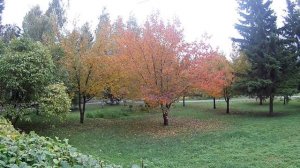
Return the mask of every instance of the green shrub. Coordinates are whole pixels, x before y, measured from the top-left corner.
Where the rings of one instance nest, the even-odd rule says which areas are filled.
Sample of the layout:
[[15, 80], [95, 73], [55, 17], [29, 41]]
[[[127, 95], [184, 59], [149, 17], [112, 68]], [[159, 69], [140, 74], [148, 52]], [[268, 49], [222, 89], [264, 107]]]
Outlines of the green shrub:
[[110, 114], [106, 116], [105, 117], [105, 118], [112, 119], [120, 118], [120, 114], [117, 114], [113, 113], [111, 114]]
[[127, 106], [123, 106], [121, 109], [121, 111], [125, 113], [125, 112], [130, 113], [128, 112], [133, 112], [133, 106], [131, 105]]
[[87, 113], [86, 116], [88, 118], [94, 118], [94, 114], [92, 113]]
[[[100, 161], [96, 159], [91, 156], [84, 155], [78, 152], [75, 148], [68, 144], [68, 140], [51, 139], [51, 138], [39, 136], [33, 132], [29, 134], [22, 134], [15, 130], [11, 124], [4, 119], [0, 118], [0, 167], [53, 167], [83, 167], [94, 168], [101, 167]], [[102, 167], [121, 167], [114, 165], [102, 165]]]
[[122, 115], [125, 116], [129, 116], [129, 114], [125, 112], [123, 112]]
[[57, 84], [53, 84], [46, 87], [45, 90], [42, 95], [39, 99], [38, 101], [39, 105], [39, 109], [42, 113], [43, 114], [48, 117], [56, 117], [61, 121], [65, 119], [67, 114], [70, 110], [71, 106], [71, 100], [66, 92], [66, 88], [63, 83], [59, 83]]
[[143, 104], [135, 105], [129, 104], [131, 105], [125, 106], [121, 109], [123, 112], [148, 112], [153, 109], [151, 109], [151, 108], [144, 105]]
[[104, 118], [104, 114], [100, 112], [93, 112], [95, 113], [89, 112], [91, 113], [87, 113], [86, 116], [88, 118]]
[[104, 114], [101, 113], [97, 113], [93, 116], [95, 116], [95, 118], [104, 118]]

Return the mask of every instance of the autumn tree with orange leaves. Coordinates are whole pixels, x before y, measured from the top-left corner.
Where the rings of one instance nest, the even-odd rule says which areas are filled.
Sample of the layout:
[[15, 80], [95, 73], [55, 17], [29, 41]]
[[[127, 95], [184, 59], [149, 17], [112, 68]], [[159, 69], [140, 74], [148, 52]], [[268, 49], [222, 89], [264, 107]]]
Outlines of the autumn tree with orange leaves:
[[65, 52], [65, 56], [62, 62], [68, 74], [69, 80], [74, 89], [74, 90], [78, 97], [78, 103], [80, 114], [80, 123], [83, 123], [86, 103], [95, 96], [100, 94], [105, 86], [105, 81], [108, 77], [108, 73], [107, 73], [109, 65], [104, 51], [107, 49], [105, 42], [94, 42], [92, 33], [90, 31], [89, 27], [86, 23], [81, 29], [75, 29], [62, 40], [62, 46]]
[[233, 74], [233, 70], [230, 63], [226, 58], [226, 57], [222, 55], [217, 52], [212, 52], [201, 56], [194, 59], [190, 71], [192, 84], [193, 82], [193, 87], [198, 89], [202, 92], [214, 98], [214, 109], [215, 107], [215, 98], [219, 98], [223, 96], [227, 104], [227, 108], [226, 113], [229, 113], [229, 103], [231, 96], [231, 87], [234, 78]]
[[132, 79], [132, 75], [126, 71], [126, 67], [123, 60], [118, 55], [119, 47], [116, 41], [121, 34], [121, 31], [125, 25], [123, 22], [121, 17], [118, 17], [115, 22], [111, 22], [109, 12], [108, 14], [105, 8], [104, 8], [99, 18], [99, 22], [96, 31], [94, 44], [92, 49], [95, 54], [105, 56], [105, 63], [106, 65], [104, 70], [105, 72], [105, 77], [101, 82], [105, 85], [102, 91], [104, 98], [108, 98], [110, 100], [110, 104], [118, 103], [118, 101], [125, 98], [134, 99], [138, 93], [136, 89], [134, 80]]
[[160, 107], [163, 114], [164, 125], [168, 126], [168, 115], [172, 104], [181, 97], [186, 88], [186, 82], [188, 78], [188, 74], [187, 67], [185, 63], [187, 59], [184, 51], [185, 45], [183, 38], [182, 29], [177, 21], [166, 23], [159, 17], [159, 14], [152, 14], [147, 20], [143, 26], [141, 27], [139, 32], [129, 29], [123, 28], [122, 34], [118, 40], [120, 57], [124, 60], [125, 66], [127, 70], [135, 80], [135, 85], [138, 89], [141, 95], [140, 95], [147, 104], [153, 107]]
[[[188, 43], [185, 45], [186, 49], [185, 50], [187, 55], [188, 61], [185, 62], [189, 69], [189, 80], [185, 82], [187, 82], [187, 88], [183, 96], [183, 106], [185, 106], [185, 96], [198, 94], [200, 92], [201, 94], [201, 89], [195, 85], [195, 81], [196, 83], [198, 82], [199, 84], [200, 78], [196, 78], [195, 73], [198, 73], [195, 68], [195, 64], [199, 63], [199, 60], [209, 55], [217, 53], [217, 49], [213, 48], [210, 44], [210, 42], [211, 36], [206, 33], [204, 34], [203, 34], [200, 40], [201, 41], [196, 41]], [[213, 98], [214, 102], [214, 108], [215, 106], [215, 98]]]

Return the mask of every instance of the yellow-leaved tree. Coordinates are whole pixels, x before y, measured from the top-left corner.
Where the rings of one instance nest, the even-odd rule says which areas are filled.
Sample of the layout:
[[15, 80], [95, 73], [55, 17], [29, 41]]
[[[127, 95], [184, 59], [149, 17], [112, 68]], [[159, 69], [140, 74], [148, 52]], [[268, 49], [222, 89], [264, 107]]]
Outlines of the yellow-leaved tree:
[[107, 63], [106, 53], [102, 52], [105, 48], [95, 42], [92, 34], [87, 23], [80, 28], [75, 29], [65, 37], [62, 41], [62, 46], [65, 52], [65, 56], [62, 62], [68, 73], [69, 80], [72, 84], [74, 91], [78, 97], [78, 103], [80, 114], [80, 123], [83, 123], [86, 103], [88, 101], [95, 96], [101, 94], [105, 86], [105, 82], [104, 82], [107, 77], [107, 70], [109, 66]]

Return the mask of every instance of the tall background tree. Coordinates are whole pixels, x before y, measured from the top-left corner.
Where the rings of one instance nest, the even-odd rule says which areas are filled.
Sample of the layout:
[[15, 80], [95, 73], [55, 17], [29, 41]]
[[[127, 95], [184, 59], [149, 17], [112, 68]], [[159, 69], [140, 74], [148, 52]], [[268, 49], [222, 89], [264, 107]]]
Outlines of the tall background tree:
[[22, 27], [23, 27], [24, 35], [25, 37], [30, 38], [35, 41], [37, 41], [44, 42], [47, 36], [51, 36], [50, 35], [52, 32], [52, 25], [49, 17], [43, 14], [43, 12], [40, 8], [39, 6], [35, 6], [26, 14], [23, 20]]
[[243, 81], [244, 85], [246, 85], [247, 91], [250, 94], [265, 95], [263, 96], [269, 97], [269, 114], [273, 115], [273, 105], [274, 97], [279, 87], [283, 80], [282, 76], [285, 74], [282, 59], [286, 59], [291, 62], [282, 52], [282, 47], [279, 32], [276, 25], [276, 17], [273, 10], [270, 8], [272, 1], [270, 0], [265, 1], [261, 0], [243, 0], [239, 2], [239, 11], [241, 18], [239, 22], [235, 27], [241, 35], [241, 38], [232, 39], [239, 44], [241, 50], [247, 57], [251, 67]]
[[60, 61], [64, 56], [64, 52], [61, 46], [61, 41], [63, 37], [64, 33], [64, 26], [66, 23], [66, 12], [64, 3], [60, 0], [53, 0], [49, 2], [49, 6], [46, 12], [42, 11], [38, 5], [34, 7], [27, 13], [23, 19], [23, 26], [24, 36], [31, 39], [35, 41], [40, 41], [49, 48], [52, 57], [56, 68], [56, 82], [62, 82], [67, 85], [70, 83], [65, 79], [67, 79], [66, 72], [62, 65], [61, 66]]
[[283, 76], [284, 80], [284, 81], [280, 86], [279, 90], [279, 94], [284, 97], [284, 104], [288, 103], [289, 97], [298, 92], [299, 80], [299, 69], [300, 47], [300, 13], [298, 9], [297, 11], [297, 5], [296, 1], [286, 0], [287, 6], [287, 14], [284, 19], [284, 26], [279, 30], [281, 30], [283, 45], [283, 52], [285, 56], [286, 59], [283, 59], [284, 70], [285, 75]]
[[62, 1], [63, 0], [52, 0], [49, 4], [49, 6], [46, 12], [45, 11], [45, 15], [51, 18], [52, 17], [54, 19], [55, 25], [56, 26], [60, 29], [62, 29], [64, 26], [67, 20], [66, 13], [66, 9], [65, 11], [64, 5]]
[[52, 0], [49, 4], [49, 6], [46, 12], [42, 11], [39, 6], [34, 6], [24, 17], [22, 25], [24, 33], [24, 36], [32, 39], [35, 41], [39, 41], [45, 43], [43, 44], [55, 43], [59, 42], [62, 37], [61, 37], [64, 25], [65, 25], [66, 21], [66, 14], [65, 10], [64, 5], [61, 0]]

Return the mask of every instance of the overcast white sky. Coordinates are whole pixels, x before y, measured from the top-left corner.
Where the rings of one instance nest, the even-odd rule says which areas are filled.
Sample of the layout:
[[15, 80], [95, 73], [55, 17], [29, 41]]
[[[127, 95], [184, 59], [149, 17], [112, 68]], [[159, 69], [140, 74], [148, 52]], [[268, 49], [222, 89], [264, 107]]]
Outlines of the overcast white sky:
[[[200, 39], [202, 34], [205, 32], [212, 35], [212, 43], [227, 54], [229, 54], [231, 50], [231, 42], [230, 38], [238, 36], [238, 34], [234, 28], [234, 24], [237, 23], [238, 15], [236, 10], [237, 6], [236, 0], [69, 0], [69, 8], [67, 12], [70, 24], [76, 18], [80, 24], [88, 21], [93, 25], [97, 25], [97, 20], [103, 8], [106, 7], [113, 20], [118, 16], [122, 16], [126, 21], [130, 14], [134, 14], [140, 23], [144, 21], [149, 14], [156, 10], [160, 11], [162, 17], [167, 20], [175, 17], [175, 16], [179, 18], [185, 31], [185, 38], [189, 41]], [[5, 0], [5, 9], [3, 13], [3, 23], [14, 23], [21, 27], [23, 18], [28, 11], [35, 5], [40, 5], [42, 10], [46, 10], [50, 0]], [[286, 8], [285, 0], [273, 0], [273, 6], [279, 18], [279, 24], [283, 22], [281, 16], [285, 13], [282, 11]]]

